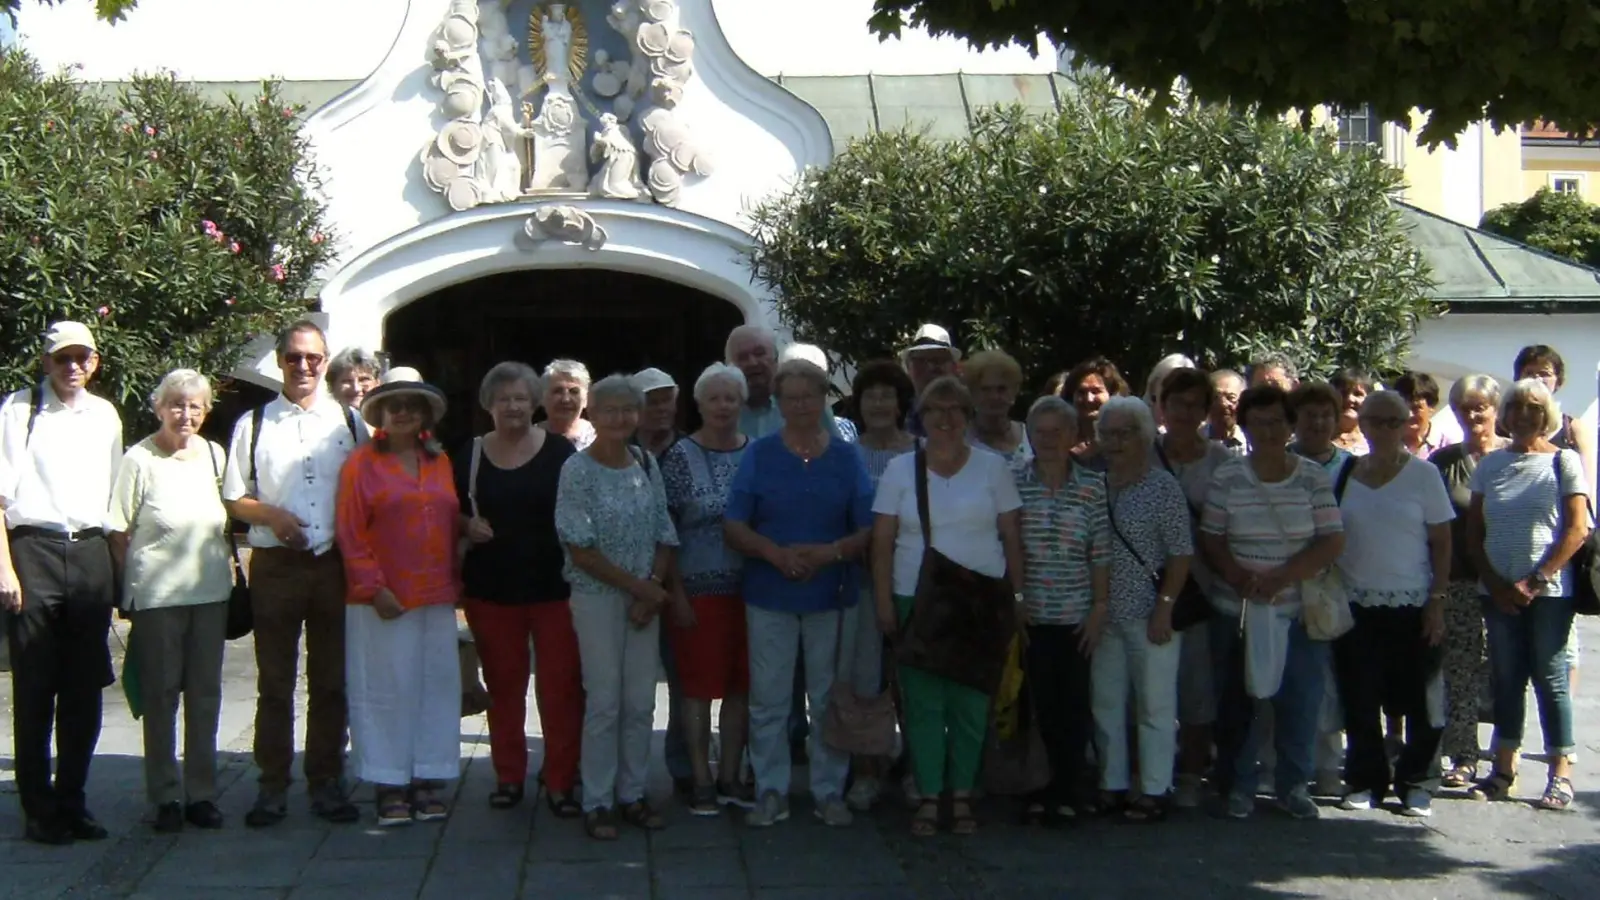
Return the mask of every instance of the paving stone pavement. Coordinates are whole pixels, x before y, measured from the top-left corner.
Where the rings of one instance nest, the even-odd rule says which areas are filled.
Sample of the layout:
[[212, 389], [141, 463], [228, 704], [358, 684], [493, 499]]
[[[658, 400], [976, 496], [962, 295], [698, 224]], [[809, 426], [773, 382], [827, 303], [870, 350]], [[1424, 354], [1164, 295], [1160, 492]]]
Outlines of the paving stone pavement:
[[[910, 839], [907, 812], [895, 805], [837, 831], [822, 826], [799, 797], [792, 820], [767, 830], [746, 829], [729, 818], [697, 819], [667, 803], [668, 829], [651, 835], [627, 829], [614, 844], [589, 841], [575, 822], [556, 820], [540, 802], [492, 812], [485, 802], [493, 781], [483, 717], [462, 720], [463, 771], [453, 815], [446, 823], [381, 831], [371, 826], [372, 790], [357, 788], [364, 824], [328, 827], [310, 816], [303, 794], [295, 796], [289, 819], [278, 828], [250, 832], [241, 823], [256, 788], [249, 753], [255, 683], [248, 639], [228, 647], [221, 737], [224, 831], [163, 836], [151, 832], [142, 787], [140, 726], [129, 716], [119, 688], [107, 690], [106, 724], [92, 778], [91, 806], [113, 834], [109, 841], [58, 849], [23, 843], [9, 756], [0, 756], [0, 897], [250, 899], [277, 898], [596, 898], [600, 900], [886, 900], [1174, 897], [1241, 899], [1359, 896], [1373, 900], [1512, 897], [1590, 900], [1600, 896], [1600, 790], [1587, 790], [1586, 770], [1600, 757], [1600, 685], [1579, 689], [1579, 808], [1567, 814], [1540, 813], [1524, 803], [1475, 804], [1462, 798], [1441, 798], [1430, 821], [1408, 820], [1389, 810], [1352, 814], [1325, 806], [1320, 822], [1293, 822], [1263, 807], [1254, 819], [1238, 823], [1182, 812], [1160, 826], [1095, 822], [1060, 831], [1029, 830], [1009, 823], [1015, 810], [999, 799], [980, 805], [984, 826], [971, 838]], [[1588, 670], [1600, 679], [1600, 622], [1583, 621]], [[1535, 796], [1544, 782], [1544, 765], [1530, 757], [1520, 793]], [[0, 684], [0, 748], [10, 748], [10, 691]], [[651, 792], [665, 803], [668, 784], [657, 757]], [[1536, 716], [1530, 714], [1529, 741], [1538, 746]]]

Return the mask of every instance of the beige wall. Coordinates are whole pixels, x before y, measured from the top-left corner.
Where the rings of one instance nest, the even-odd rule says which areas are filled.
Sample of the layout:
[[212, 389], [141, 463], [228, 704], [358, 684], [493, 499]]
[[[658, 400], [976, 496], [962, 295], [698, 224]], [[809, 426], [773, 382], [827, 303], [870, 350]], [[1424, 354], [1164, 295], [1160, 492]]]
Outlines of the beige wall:
[[1590, 203], [1600, 203], [1600, 155], [1590, 150], [1590, 158], [1525, 159], [1521, 175], [1521, 192], [1518, 200], [1531, 196], [1541, 187], [1551, 187], [1551, 175], [1577, 175], [1580, 179], [1580, 196]]

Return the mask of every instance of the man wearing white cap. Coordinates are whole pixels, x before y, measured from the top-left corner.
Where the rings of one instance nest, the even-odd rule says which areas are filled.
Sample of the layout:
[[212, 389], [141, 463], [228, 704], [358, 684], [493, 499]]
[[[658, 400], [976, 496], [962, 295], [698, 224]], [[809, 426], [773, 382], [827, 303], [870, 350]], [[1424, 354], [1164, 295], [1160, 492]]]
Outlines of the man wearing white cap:
[[[902, 364], [913, 383], [916, 396], [920, 397], [923, 390], [928, 384], [940, 377], [956, 374], [962, 353], [952, 342], [948, 330], [938, 324], [926, 323], [918, 328], [909, 344], [900, 351]], [[907, 427], [909, 432], [920, 437], [925, 435], [919, 416], [914, 410], [908, 417]]]
[[[38, 843], [63, 844], [108, 836], [86, 808], [85, 785], [101, 727], [103, 689], [115, 681], [107, 641], [115, 595], [112, 559], [102, 529], [122, 451], [122, 423], [113, 405], [85, 390], [100, 362], [95, 341], [87, 325], [63, 320], [51, 326], [45, 338], [42, 382], [12, 394], [0, 406], [0, 503], [4, 508], [6, 535], [0, 542], [0, 608], [5, 609], [14, 685], [13, 731], [17, 790], [25, 818], [25, 838]], [[51, 771], [52, 730], [57, 751], [54, 780]]]

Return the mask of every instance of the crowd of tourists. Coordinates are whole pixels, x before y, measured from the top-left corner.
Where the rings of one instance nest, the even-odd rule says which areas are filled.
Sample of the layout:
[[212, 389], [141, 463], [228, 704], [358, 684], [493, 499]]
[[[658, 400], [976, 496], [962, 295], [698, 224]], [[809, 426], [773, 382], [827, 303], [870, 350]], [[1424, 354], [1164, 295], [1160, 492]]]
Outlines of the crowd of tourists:
[[[1316, 818], [1318, 794], [1345, 808], [1427, 816], [1440, 788], [1498, 801], [1514, 796], [1531, 680], [1551, 767], [1536, 806], [1559, 811], [1572, 806], [1575, 555], [1589, 532], [1595, 439], [1558, 410], [1565, 365], [1550, 346], [1524, 348], [1505, 383], [1485, 373], [1458, 378], [1445, 396], [1430, 375], [1409, 371], [1385, 386], [1357, 370], [1303, 383], [1285, 358], [1207, 373], [1178, 355], [1161, 361], [1138, 396], [1112, 360], [1086, 359], [1022, 404], [1023, 370], [1003, 349], [964, 355], [941, 326], [924, 324], [896, 357], [859, 365], [837, 410], [828, 355], [746, 324], [689, 387], [693, 433], [676, 378], [658, 368], [594, 379], [578, 360], [493, 366], [477, 395], [493, 427], [447, 455], [434, 432], [448, 399], [417, 372], [352, 348], [333, 356], [318, 326], [298, 321], [277, 340], [282, 393], [237, 421], [226, 449], [201, 437], [213, 388], [194, 370], [170, 372], [149, 398], [161, 427], [124, 453], [116, 410], [85, 390], [101, 359], [90, 328], [62, 321], [44, 337], [43, 378], [0, 406], [0, 588], [14, 670], [15, 768], [28, 839], [50, 845], [105, 838], [84, 793], [114, 666], [107, 642], [114, 609], [129, 618], [154, 829], [222, 828], [215, 772], [224, 643], [248, 629], [258, 670], [253, 748], [260, 789], [244, 824], [268, 828], [287, 818], [302, 634], [308, 695], [303, 773], [315, 816], [357, 822], [350, 778], [374, 784], [379, 826], [446, 819], [467, 682], [456, 615], [462, 609], [487, 691], [494, 809], [516, 808], [528, 785], [527, 696], [537, 701], [544, 748], [537, 793], [596, 840], [665, 823], [646, 791], [659, 675], [669, 686], [665, 764], [689, 813], [712, 817], [734, 807], [752, 828], [787, 820], [795, 763], [804, 763], [816, 818], [838, 828], [897, 791], [911, 803], [913, 834], [974, 833], [976, 792], [1012, 793], [1030, 824], [1109, 815], [1156, 823], [1175, 805], [1250, 817], [1262, 786], [1291, 817]], [[230, 519], [247, 528], [248, 573], [239, 565]], [[1481, 715], [1495, 726], [1486, 770], [1477, 734]]]

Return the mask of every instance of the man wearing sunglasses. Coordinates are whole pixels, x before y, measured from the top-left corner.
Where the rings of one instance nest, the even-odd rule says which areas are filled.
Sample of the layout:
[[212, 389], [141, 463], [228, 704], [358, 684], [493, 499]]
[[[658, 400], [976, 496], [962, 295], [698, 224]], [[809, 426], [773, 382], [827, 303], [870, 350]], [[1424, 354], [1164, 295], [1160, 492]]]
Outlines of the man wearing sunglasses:
[[[0, 539], [0, 609], [4, 609], [13, 668], [15, 769], [27, 840], [54, 845], [105, 838], [107, 833], [86, 808], [85, 785], [101, 727], [103, 689], [115, 680], [107, 641], [114, 601], [114, 577], [108, 545], [102, 532], [114, 476], [122, 457], [121, 421], [113, 405], [85, 390], [99, 363], [94, 337], [85, 324], [59, 321], [45, 335], [42, 382], [10, 395], [0, 407], [0, 505], [4, 505], [5, 537]], [[52, 732], [57, 752], [53, 781], [51, 755]]]
[[252, 829], [274, 825], [285, 819], [294, 748], [294, 700], [301, 632], [306, 635], [308, 699], [304, 769], [314, 813], [329, 822], [356, 822], [359, 813], [349, 801], [342, 781], [347, 725], [345, 686], [345, 582], [342, 559], [334, 544], [335, 504], [340, 469], [366, 428], [323, 387], [329, 356], [325, 333], [309, 320], [291, 324], [279, 337], [276, 354], [283, 378], [282, 394], [235, 424], [222, 492], [231, 516], [250, 525], [250, 573], [258, 691], [253, 750], [260, 775], [258, 798], [244, 820]]

